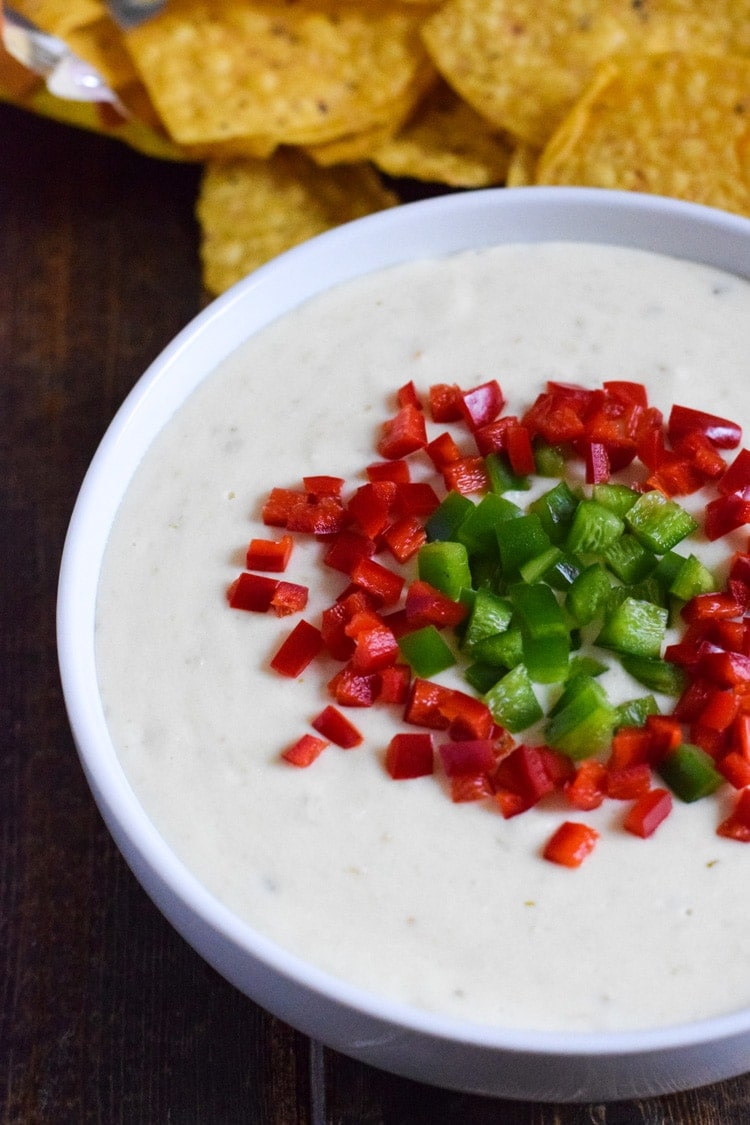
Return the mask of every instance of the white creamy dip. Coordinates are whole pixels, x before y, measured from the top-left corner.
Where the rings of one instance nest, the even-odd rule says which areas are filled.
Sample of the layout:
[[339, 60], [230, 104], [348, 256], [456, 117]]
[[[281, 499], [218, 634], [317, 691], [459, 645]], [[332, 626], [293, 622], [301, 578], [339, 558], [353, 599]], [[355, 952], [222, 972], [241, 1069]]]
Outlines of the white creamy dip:
[[[559, 801], [506, 821], [488, 803], [454, 805], [436, 777], [394, 783], [383, 770], [383, 752], [398, 725], [396, 708], [349, 711], [366, 742], [354, 751], [329, 747], [310, 769], [300, 771], [280, 761], [279, 752], [301, 735], [328, 701], [324, 684], [337, 667], [332, 661], [292, 682], [267, 670], [268, 660], [295, 620], [232, 611], [225, 589], [242, 568], [248, 539], [271, 534], [259, 519], [262, 501], [273, 486], [297, 487], [304, 474], [331, 473], [361, 484], [382, 421], [394, 412], [393, 390], [412, 379], [421, 391], [440, 381], [467, 387], [497, 377], [513, 412], [521, 412], [551, 378], [594, 385], [613, 378], [646, 382], [653, 403], [666, 411], [675, 402], [750, 421], [750, 284], [713, 270], [635, 251], [570, 243], [496, 248], [388, 270], [325, 294], [257, 334], [205, 382], [167, 426], [138, 470], [114, 525], [101, 579], [97, 631], [98, 668], [108, 723], [124, 768], [147, 812], [174, 850], [220, 900], [266, 935], [337, 977], [416, 1006], [483, 1023], [538, 1029], [623, 1030], [685, 1021], [750, 1006], [750, 848], [715, 835], [731, 799], [728, 791], [689, 806], [676, 801], [672, 815], [645, 842], [620, 829], [626, 805], [610, 800], [594, 813], [577, 814]], [[576, 872], [541, 860], [540, 847], [564, 818], [586, 820], [602, 833], [595, 851]], [[313, 543], [297, 546], [285, 578], [310, 585], [309, 621], [340, 591], [343, 577], [320, 566], [323, 547]], [[619, 689], [630, 697], [644, 691], [630, 684]]]

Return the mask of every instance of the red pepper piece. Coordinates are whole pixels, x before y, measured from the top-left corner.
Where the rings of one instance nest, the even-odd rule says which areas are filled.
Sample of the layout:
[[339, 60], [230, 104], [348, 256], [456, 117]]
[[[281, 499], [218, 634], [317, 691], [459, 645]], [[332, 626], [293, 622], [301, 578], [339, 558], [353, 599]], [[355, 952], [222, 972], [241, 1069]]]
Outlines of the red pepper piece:
[[585, 442], [584, 449], [585, 475], [586, 482], [591, 484], [606, 483], [610, 477], [610, 462], [606, 446], [600, 442]]
[[300, 675], [313, 659], [322, 651], [324, 646], [321, 631], [303, 619], [298, 622], [270, 661], [271, 667], [280, 674], [288, 677], [295, 678]]
[[253, 612], [265, 613], [271, 608], [272, 600], [278, 586], [278, 580], [267, 576], [242, 572], [231, 584], [227, 591], [227, 597], [230, 607]]
[[424, 415], [417, 407], [407, 404], [400, 409], [396, 415], [383, 424], [380, 438], [377, 444], [377, 451], [380, 456], [387, 459], [399, 459], [427, 446], [427, 436]]
[[428, 539], [423, 525], [416, 516], [403, 516], [383, 532], [382, 539], [398, 563], [403, 563], [415, 555]]
[[660, 412], [653, 408], [649, 408], [644, 414], [640, 424], [636, 440], [636, 455], [651, 473], [655, 473], [670, 455], [666, 449], [665, 436], [662, 426], [663, 420]]
[[312, 727], [327, 740], [344, 749], [349, 749], [359, 745], [364, 741], [361, 733], [348, 718], [332, 705], [328, 705], [311, 722]]
[[379, 481], [364, 484], [354, 492], [348, 503], [347, 510], [365, 536], [373, 540], [391, 523], [391, 512], [397, 493], [397, 483], [390, 481]]
[[730, 814], [717, 828], [718, 835], [741, 842], [750, 843], [750, 789], [745, 788], [740, 793]]
[[723, 457], [717, 451], [711, 442], [701, 432], [691, 432], [675, 446], [676, 452], [688, 457], [697, 471], [707, 480], [717, 480], [726, 474], [727, 465]]
[[414, 382], [411, 380], [398, 389], [397, 394], [397, 402], [399, 407], [409, 405], [421, 410], [422, 406], [421, 400], [415, 386]]
[[434, 769], [434, 756], [432, 736], [427, 733], [414, 733], [407, 732], [394, 735], [386, 749], [385, 765], [390, 776], [395, 780], [411, 779], [432, 774]]
[[717, 767], [719, 771], [735, 789], [740, 790], [750, 786], [750, 762], [738, 750], [731, 750], [718, 760]]
[[674, 404], [670, 412], [667, 430], [668, 437], [674, 448], [682, 439], [694, 432], [702, 433], [715, 447], [727, 449], [737, 448], [741, 440], [743, 430], [737, 423], [706, 412]]
[[430, 411], [433, 421], [438, 424], [459, 421], [463, 418], [461, 403], [461, 391], [457, 384], [434, 384], [429, 389], [429, 403]]
[[494, 776], [495, 783], [500, 788], [516, 792], [524, 798], [528, 807], [536, 803], [555, 788], [555, 783], [548, 770], [544, 755], [535, 746], [519, 745], [500, 761]]
[[380, 688], [380, 678], [377, 673], [363, 674], [356, 671], [348, 664], [328, 682], [328, 690], [340, 706], [371, 707], [378, 698]]
[[575, 441], [585, 436], [585, 427], [580, 407], [573, 396], [566, 393], [541, 393], [521, 419], [533, 436], [539, 435], [547, 444], [556, 445]]
[[508, 427], [505, 440], [505, 449], [513, 472], [518, 476], [524, 476], [536, 472], [536, 463], [529, 429], [519, 422]]
[[705, 510], [704, 532], [712, 542], [750, 522], [750, 488], [737, 492], [720, 496], [708, 503]]
[[341, 478], [328, 475], [311, 475], [303, 478], [303, 484], [305, 491], [310, 498], [317, 500], [323, 497], [327, 497], [340, 498], [345, 481]]
[[301, 504], [306, 504], [307, 500], [306, 494], [302, 491], [276, 487], [272, 489], [262, 508], [262, 518], [264, 523], [269, 526], [286, 527], [290, 513]]
[[447, 465], [459, 459], [461, 455], [460, 448], [450, 433], [444, 432], [427, 444], [426, 452], [436, 469], [440, 472]]
[[513, 790], [502, 787], [495, 787], [494, 794], [494, 799], [504, 819], [510, 819], [527, 811], [533, 806], [533, 803], [523, 795]]
[[448, 721], [448, 731], [452, 740], [476, 739], [493, 739], [497, 748], [495, 737], [495, 725], [493, 717], [488, 707], [483, 701], [458, 690], [452, 690], [440, 705], [441, 712]]
[[346, 607], [343, 603], [336, 603], [324, 610], [321, 616], [321, 633], [326, 650], [335, 659], [343, 662], [351, 659], [355, 645], [354, 639], [346, 633], [346, 625], [349, 619]]
[[697, 720], [702, 726], [718, 732], [722, 732], [728, 729], [734, 721], [739, 711], [739, 698], [731, 689], [714, 690], [706, 701]]
[[256, 570], [281, 573], [285, 571], [290, 559], [293, 548], [293, 540], [291, 536], [285, 534], [279, 541], [256, 538], [251, 539], [246, 552], [246, 566], [248, 570]]
[[552, 835], [543, 849], [543, 857], [549, 861], [567, 867], [578, 868], [591, 852], [599, 839], [599, 833], [590, 826], [581, 823], [570, 821], [564, 821]]
[[282, 580], [277, 583], [276, 588], [271, 598], [271, 607], [278, 617], [286, 616], [302, 611], [307, 605], [309, 592], [307, 586]]
[[460, 393], [460, 405], [465, 420], [470, 428], [474, 430], [491, 422], [496, 418], [503, 406], [505, 401], [503, 393], [498, 382], [493, 379]]
[[653, 765], [658, 763], [665, 755], [679, 746], [683, 740], [682, 730], [680, 722], [676, 715], [669, 716], [661, 715], [648, 715], [644, 726], [650, 737], [649, 762]]
[[335, 534], [343, 529], [347, 522], [346, 510], [340, 499], [330, 496], [324, 496], [318, 499], [297, 504], [290, 511], [287, 519], [286, 526], [290, 531], [315, 535], [326, 536]]
[[700, 661], [700, 667], [705, 677], [718, 686], [727, 687], [750, 683], [750, 657], [737, 653], [711, 649], [702, 655]]
[[606, 781], [606, 792], [609, 799], [628, 800], [637, 798], [648, 792], [651, 786], [652, 776], [650, 766], [644, 763], [608, 770]]
[[410, 470], [407, 460], [397, 459], [388, 461], [372, 463], [366, 467], [366, 474], [369, 480], [374, 483], [380, 481], [388, 480], [398, 484], [410, 482]]
[[397, 663], [383, 668], [379, 674], [380, 684], [377, 698], [380, 703], [404, 704], [408, 697], [411, 678], [411, 670], [408, 665]]
[[673, 803], [671, 794], [668, 790], [661, 788], [654, 788], [638, 798], [630, 808], [623, 823], [623, 827], [629, 832], [642, 838], [648, 838], [671, 812]]
[[425, 581], [417, 579], [408, 588], [405, 601], [405, 609], [407, 618], [413, 627], [420, 627], [424, 625], [433, 624], [439, 628], [448, 626], [454, 627], [464, 620], [468, 611], [467, 606], [448, 597]]
[[578, 764], [573, 778], [565, 784], [563, 788], [565, 796], [571, 805], [582, 811], [589, 811], [598, 807], [603, 803], [606, 793], [607, 768], [596, 759], [585, 759]]
[[494, 745], [491, 739], [456, 740], [444, 741], [438, 749], [445, 773], [449, 777], [460, 775], [476, 776], [490, 773], [495, 767]]
[[355, 584], [364, 590], [380, 604], [385, 605], [393, 605], [398, 601], [405, 581], [402, 575], [398, 574], [374, 560], [370, 558], [361, 558], [352, 570], [350, 577]]
[[487, 491], [489, 487], [489, 480], [483, 456], [467, 455], [445, 467], [443, 471], [443, 478], [447, 490], [467, 494]]
[[486, 775], [455, 775], [450, 778], [450, 790], [451, 800], [455, 803], [467, 803], [489, 798], [494, 795], [493, 787]]
[[682, 608], [681, 615], [688, 624], [692, 624], [703, 621], [715, 621], [719, 619], [730, 619], [742, 615], [742, 607], [731, 594], [723, 592], [713, 592], [704, 594], [699, 594], [690, 599]]
[[323, 558], [325, 565], [343, 573], [349, 575], [360, 560], [371, 556], [375, 553], [376, 547], [375, 541], [349, 528], [344, 528], [332, 540]]
[[726, 495], [741, 491], [750, 488], [750, 450], [742, 448], [717, 483], [718, 490], [721, 494]]
[[355, 634], [355, 647], [351, 660], [351, 668], [358, 673], [367, 674], [379, 671], [395, 662], [399, 655], [399, 649], [397, 640], [391, 629], [379, 622], [369, 628], [362, 629]]
[[670, 497], [691, 495], [705, 484], [705, 475], [697, 469], [692, 460], [684, 457], [666, 453], [658, 467], [647, 479], [646, 484], [650, 489], [657, 489]]
[[621, 727], [613, 735], [607, 767], [612, 770], [619, 770], [649, 761], [652, 744], [652, 736], [646, 727]]
[[641, 407], [645, 409], [648, 405], [647, 390], [643, 383], [620, 380], [603, 381], [603, 389], [607, 395], [624, 405]]
[[438, 730], [447, 730], [450, 725], [450, 721], [442, 709], [446, 701], [451, 694], [452, 689], [431, 681], [416, 676], [412, 683], [404, 714], [404, 720], [413, 725], [419, 725]]
[[431, 484], [427, 482], [410, 482], [397, 486], [393, 505], [395, 516], [417, 516], [428, 517], [439, 505], [440, 499]]
[[291, 746], [281, 753], [281, 757], [292, 765], [302, 768], [310, 766], [328, 745], [325, 740], [306, 733]]

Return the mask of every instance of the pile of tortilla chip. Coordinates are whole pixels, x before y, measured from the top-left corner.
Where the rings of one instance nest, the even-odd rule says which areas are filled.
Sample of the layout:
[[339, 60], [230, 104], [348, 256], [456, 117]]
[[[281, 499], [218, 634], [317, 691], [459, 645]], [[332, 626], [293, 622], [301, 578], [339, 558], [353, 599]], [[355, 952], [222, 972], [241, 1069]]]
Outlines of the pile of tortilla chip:
[[[139, 0], [119, 4], [95, 0], [8, 0], [5, 10], [60, 41], [101, 76], [115, 99], [97, 123], [153, 155], [201, 162], [205, 166], [198, 204], [205, 286], [216, 294], [271, 257], [328, 227], [399, 203], [393, 180], [415, 180], [452, 190], [501, 185], [581, 185], [642, 191], [688, 199], [750, 216], [750, 0], [416, 0], [140, 0], [147, 13], [132, 19]], [[43, 94], [25, 89], [0, 61], [0, 96], [48, 113]]]

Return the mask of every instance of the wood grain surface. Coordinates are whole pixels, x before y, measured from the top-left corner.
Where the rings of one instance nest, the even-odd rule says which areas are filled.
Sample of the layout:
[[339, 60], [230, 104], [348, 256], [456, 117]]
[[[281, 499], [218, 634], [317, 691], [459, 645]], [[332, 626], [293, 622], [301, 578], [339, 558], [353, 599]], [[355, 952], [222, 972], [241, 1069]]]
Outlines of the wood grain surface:
[[145, 159], [117, 142], [0, 106], [0, 384], [1, 390], [0, 549], [2, 556], [0, 835], [0, 1121], [3, 1125], [159, 1123], [209, 1125], [382, 1125], [746, 1125], [750, 1120], [750, 1076], [671, 1097], [603, 1105], [562, 1106], [505, 1102], [447, 1092], [384, 1074], [310, 1042], [245, 999], [204, 964], [166, 923], [131, 876], [100, 820], [77, 760], [65, 715], [57, 671], [54, 624], [57, 571], [67, 523], [87, 464], [118, 405], [146, 366], [206, 302], [201, 288], [194, 206], [199, 170]]

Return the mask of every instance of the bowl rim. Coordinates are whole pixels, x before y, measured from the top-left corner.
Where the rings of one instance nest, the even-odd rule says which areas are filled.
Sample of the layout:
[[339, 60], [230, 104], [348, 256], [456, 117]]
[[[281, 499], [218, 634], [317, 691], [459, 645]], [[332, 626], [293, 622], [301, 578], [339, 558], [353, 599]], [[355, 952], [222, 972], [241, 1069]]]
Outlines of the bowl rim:
[[[425, 225], [440, 224], [453, 231], [452, 252], [475, 245], [477, 236], [501, 213], [504, 224], [537, 222], [535, 239], [521, 236], [516, 241], [594, 241], [636, 246], [715, 265], [729, 272], [750, 277], [750, 220], [703, 206], [650, 195], [580, 188], [496, 188], [419, 200], [342, 225], [282, 254], [233, 286], [192, 319], [151, 363], [121, 404], [90, 462], [71, 515], [60, 564], [56, 621], [59, 666], [64, 700], [82, 768], [108, 828], [140, 882], [148, 871], [194, 914], [233, 945], [281, 975], [354, 1011], [447, 1042], [473, 1045], [494, 1051], [605, 1058], [687, 1048], [750, 1033], [750, 1008], [690, 1022], [632, 1031], [541, 1031], [475, 1023], [426, 1011], [366, 991], [318, 969], [282, 948], [236, 916], [206, 889], [167, 845], [137, 799], [116, 754], [97, 692], [93, 622], [99, 567], [113, 517], [140, 457], [173, 411], [227, 354], [265, 323], [336, 282], [413, 257]], [[586, 237], [605, 217], [610, 237]], [[360, 248], [375, 243], [376, 253], [363, 268]], [[265, 302], [277, 308], [273, 317], [251, 311]], [[675, 239], [685, 234], [685, 254], [675, 253]]]

